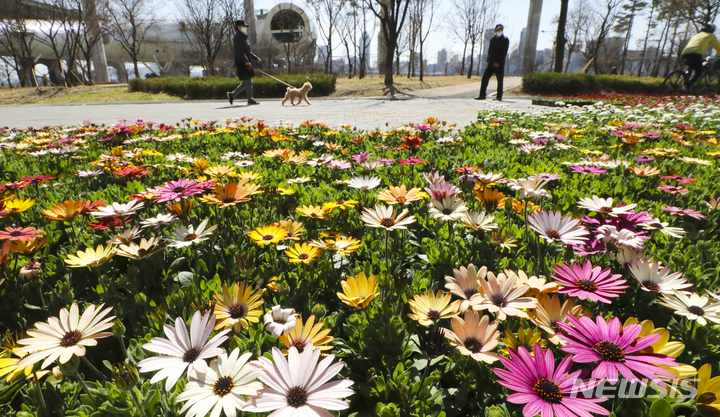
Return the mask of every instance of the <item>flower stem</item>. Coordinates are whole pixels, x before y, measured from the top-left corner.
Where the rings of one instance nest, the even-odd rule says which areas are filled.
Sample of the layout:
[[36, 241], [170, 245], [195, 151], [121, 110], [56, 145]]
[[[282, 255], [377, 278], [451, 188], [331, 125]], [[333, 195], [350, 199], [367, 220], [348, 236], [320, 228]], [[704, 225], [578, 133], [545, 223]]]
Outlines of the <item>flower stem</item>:
[[87, 386], [84, 380], [78, 371], [76, 370], [74, 375], [81, 385], [82, 388], [85, 393], [93, 404], [95, 407], [95, 401], [94, 397]]
[[104, 381], [107, 381], [108, 379], [105, 375], [96, 368], [85, 356], [81, 356], [80, 358], [83, 363], [87, 366], [97, 375]]
[[389, 264], [388, 249], [389, 233], [387, 230], [385, 233], [385, 257], [386, 269], [389, 275]]
[[422, 390], [425, 381], [429, 372], [429, 370], [431, 366], [431, 359], [427, 357], [427, 364], [423, 372], [423, 373], [418, 390], [413, 396], [412, 400], [409, 404], [409, 407], [412, 407], [412, 405], [415, 401]]
[[139, 411], [141, 416], [146, 417], [146, 414], [140, 403], [139, 398], [138, 398], [134, 387], [131, 387], [130, 390], [133, 401], [135, 405]]
[[33, 369], [33, 377], [35, 385], [35, 389], [37, 393], [38, 399], [40, 403], [40, 409], [38, 413], [39, 416], [44, 416], [47, 409], [46, 403], [43, 396], [42, 389], [40, 385], [40, 381], [35, 371]]

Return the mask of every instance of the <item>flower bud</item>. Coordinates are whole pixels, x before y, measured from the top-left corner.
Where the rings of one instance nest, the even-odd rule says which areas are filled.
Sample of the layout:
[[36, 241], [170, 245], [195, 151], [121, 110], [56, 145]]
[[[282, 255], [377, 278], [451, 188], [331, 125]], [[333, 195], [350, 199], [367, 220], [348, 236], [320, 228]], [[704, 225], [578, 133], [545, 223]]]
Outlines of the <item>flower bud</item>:
[[70, 286], [66, 284], [61, 284], [60, 293], [62, 299], [68, 303], [69, 303], [73, 302], [74, 298], [73, 290], [72, 290], [71, 286]]
[[61, 371], [59, 367], [55, 367], [52, 369], [52, 373], [56, 381], [60, 381], [62, 380], [64, 376], [62, 371]]
[[76, 371], [80, 363], [80, 359], [77, 355], [73, 355], [71, 359], [65, 363], [59, 365], [60, 371], [64, 374], [75, 374]]
[[322, 304], [315, 304], [312, 308], [312, 314], [313, 314], [319, 319], [323, 317], [326, 313], [326, 307]]
[[43, 277], [43, 271], [42, 273], [40, 258], [35, 258], [30, 260], [27, 264], [20, 269], [19, 274], [19, 278], [24, 279], [31, 280]]
[[503, 406], [494, 405], [485, 409], [485, 417], [510, 417], [510, 415], [507, 409]]
[[119, 320], [115, 320], [114, 323], [113, 328], [112, 326], [111, 330], [114, 336], [118, 337], [122, 337], [125, 333], [126, 329], [122, 322]]
[[283, 296], [287, 295], [290, 291], [289, 285], [285, 282], [283, 281], [278, 284], [278, 293], [282, 296]]
[[117, 367], [112, 370], [112, 377], [113, 381], [117, 386], [118, 388], [126, 390], [127, 389], [131, 389], [137, 384], [138, 380], [138, 373], [137, 368], [133, 365], [129, 365], [123, 362], [120, 362]]

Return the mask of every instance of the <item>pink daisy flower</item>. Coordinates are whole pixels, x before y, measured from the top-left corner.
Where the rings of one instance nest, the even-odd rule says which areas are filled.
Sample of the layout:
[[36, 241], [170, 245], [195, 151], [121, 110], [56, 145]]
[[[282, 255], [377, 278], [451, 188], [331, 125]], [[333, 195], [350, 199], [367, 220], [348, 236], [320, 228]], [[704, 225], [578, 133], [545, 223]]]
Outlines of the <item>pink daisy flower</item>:
[[593, 175], [597, 175], [608, 172], [600, 168], [586, 165], [572, 165], [571, 168], [571, 172], [586, 175], [592, 174]]
[[38, 230], [31, 227], [21, 228], [11, 228], [11, 227], [4, 230], [0, 230], [0, 240], [19, 241], [33, 241], [34, 239], [42, 237], [43, 233], [42, 230]]
[[666, 184], [662, 184], [657, 187], [657, 189], [673, 194], [685, 194], [689, 192], [689, 189], [685, 188], [681, 186], [674, 186]]
[[443, 180], [432, 183], [429, 187], [423, 189], [436, 201], [440, 201], [448, 197], [454, 197], [460, 194], [461, 190], [456, 186]]
[[160, 203], [170, 201], [174, 201], [178, 202], [182, 200], [201, 193], [207, 189], [206, 185], [207, 184], [188, 179], [180, 179], [176, 181], [168, 181], [165, 185], [154, 188], [151, 192], [157, 195], [156, 202]]
[[520, 347], [518, 351], [509, 350], [510, 358], [498, 357], [507, 370], [496, 368], [492, 369], [499, 378], [498, 382], [507, 388], [516, 392], [507, 397], [508, 402], [516, 404], [526, 404], [523, 410], [523, 416], [528, 417], [539, 415], [544, 417], [557, 416], [568, 417], [579, 416], [589, 416], [590, 412], [602, 415], [610, 415], [609, 411], [596, 404], [604, 401], [608, 398], [587, 398], [581, 393], [580, 389], [590, 390], [598, 385], [599, 381], [584, 381], [580, 384], [575, 383], [579, 380], [582, 369], [568, 374], [573, 358], [569, 355], [564, 358], [556, 368], [553, 352], [549, 349], [544, 351], [539, 343], [534, 345], [532, 357], [525, 347]]
[[626, 280], [620, 279], [621, 274], [615, 274], [611, 275], [611, 269], [602, 270], [600, 266], [593, 267], [590, 261], [586, 261], [582, 265], [576, 262], [570, 265], [564, 263], [553, 268], [554, 274], [550, 275], [563, 287], [558, 291], [583, 300], [588, 298], [596, 302], [611, 303], [610, 298], [616, 298], [627, 289]]
[[427, 160], [426, 160], [412, 156], [411, 157], [407, 159], [403, 159], [399, 160], [400, 164], [405, 165], [419, 165], [423, 164], [427, 162]]
[[694, 178], [687, 178], [677, 175], [673, 175], [675, 176], [664, 176], [660, 178], [665, 179], [671, 179], [681, 183], [688, 184], [689, 184], [698, 180]]
[[573, 361], [579, 363], [600, 363], [592, 370], [592, 378], [607, 379], [610, 384], [617, 384], [620, 374], [630, 382], [638, 382], [645, 385], [645, 378], [649, 379], [661, 386], [667, 386], [659, 377], [676, 378], [673, 374], [657, 365], [674, 366], [678, 365], [674, 358], [663, 354], [641, 353], [642, 350], [651, 346], [660, 339], [662, 335], [657, 333], [638, 338], [643, 326], [635, 324], [622, 327], [619, 319], [615, 317], [607, 321], [602, 316], [597, 316], [595, 322], [587, 317], [575, 318], [568, 314], [567, 319], [569, 323], [558, 322], [558, 326], [565, 332], [558, 333], [559, 337], [568, 344], [561, 347], [562, 350], [573, 355]]

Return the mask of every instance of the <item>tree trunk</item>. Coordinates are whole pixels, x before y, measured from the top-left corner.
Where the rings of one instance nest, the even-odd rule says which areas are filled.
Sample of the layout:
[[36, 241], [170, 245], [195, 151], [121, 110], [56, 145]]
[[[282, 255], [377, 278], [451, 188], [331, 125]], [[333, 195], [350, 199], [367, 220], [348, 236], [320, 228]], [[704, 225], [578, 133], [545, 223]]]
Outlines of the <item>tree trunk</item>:
[[623, 53], [621, 59], [621, 63], [620, 74], [624, 75], [625, 66], [629, 47], [632, 29], [634, 21], [635, 13], [635, 9], [637, 0], [633, 0], [630, 18], [629, 19], [627, 31], [624, 44]]
[[648, 24], [644, 41], [640, 64], [638, 70], [637, 76], [640, 77], [642, 74], [643, 66], [645, 65], [647, 48], [648, 41], [651, 27], [653, 22], [655, 6], [655, 2], [653, 0], [648, 20]]
[[470, 79], [472, 75], [474, 60], [474, 50], [475, 42], [471, 42], [470, 56], [469, 61], [469, 69], [468, 73], [467, 78]]
[[396, 46], [393, 42], [386, 42], [388, 43], [386, 51], [385, 62], [386, 62], [385, 67], [384, 84], [389, 87], [393, 85], [393, 70], [394, 54]]
[[464, 42], [463, 52], [461, 64], [461, 74], [465, 74], [466, 53], [468, 41]]
[[420, 51], [419, 55], [420, 67], [419, 81], [423, 83], [424, 77], [424, 70], [423, 51], [423, 42], [421, 42], [420, 45]]
[[565, 37], [565, 33], [568, 10], [568, 6], [569, 0], [561, 0], [561, 8], [558, 20], [558, 26], [556, 38], [554, 72], [562, 72], [563, 68], [565, 45], [566, 42]]
[[138, 63], [138, 61], [136, 57], [133, 57], [133, 65], [135, 74], [135, 78], [140, 78]]
[[[659, 72], [660, 66], [660, 62], [664, 54], [664, 50], [667, 42], [667, 36], [669, 32], [669, 28], [671, 21], [669, 18], [661, 35], [661, 37], [658, 43], [658, 50], [656, 54], [655, 64], [652, 72], [652, 76], [657, 77]], [[660, 43], [662, 43], [662, 47], [660, 47]]]
[[414, 53], [411, 49], [409, 52], [409, 59], [407, 71], [407, 77], [408, 79], [411, 78], [411, 72], [413, 67], [414, 57]]

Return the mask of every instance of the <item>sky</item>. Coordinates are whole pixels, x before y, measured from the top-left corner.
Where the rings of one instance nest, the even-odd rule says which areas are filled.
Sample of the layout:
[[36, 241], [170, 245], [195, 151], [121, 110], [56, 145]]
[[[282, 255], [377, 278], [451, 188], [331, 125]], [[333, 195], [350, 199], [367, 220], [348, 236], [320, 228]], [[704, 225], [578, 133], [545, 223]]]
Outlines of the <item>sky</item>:
[[[435, 18], [435, 22], [439, 22], [429, 36], [426, 45], [425, 54], [428, 58], [428, 62], [433, 63], [438, 51], [444, 48], [448, 49], [450, 58], [453, 53], [462, 53], [462, 45], [455, 39], [451, 37], [443, 26], [447, 26], [446, 16], [450, 15], [452, 0], [439, 0], [441, 5]], [[511, 51], [519, 42], [522, 29], [526, 26], [529, 4], [529, 0], [501, 0], [498, 22], [503, 24], [505, 28], [505, 35], [510, 38]], [[556, 34], [557, 24], [551, 22], [559, 15], [560, 5], [560, 0], [544, 0], [542, 9], [540, 30], [537, 50], [551, 48]], [[279, 3], [286, 2], [293, 3], [302, 8], [310, 15], [312, 9], [302, 0], [255, 0], [255, 9], [269, 9]], [[161, 13], [165, 13], [168, 17], [177, 15], [177, 6], [173, 5], [173, 0], [167, 0], [160, 9]], [[645, 21], [640, 20], [634, 28], [633, 41], [644, 34]], [[374, 39], [371, 45], [371, 55], [375, 55], [377, 51], [377, 43]], [[589, 0], [570, 0], [569, 6], [571, 10], [579, 2]], [[344, 56], [344, 51], [338, 48], [333, 52], [337, 56]], [[337, 40], [335, 44], [340, 44]]]

